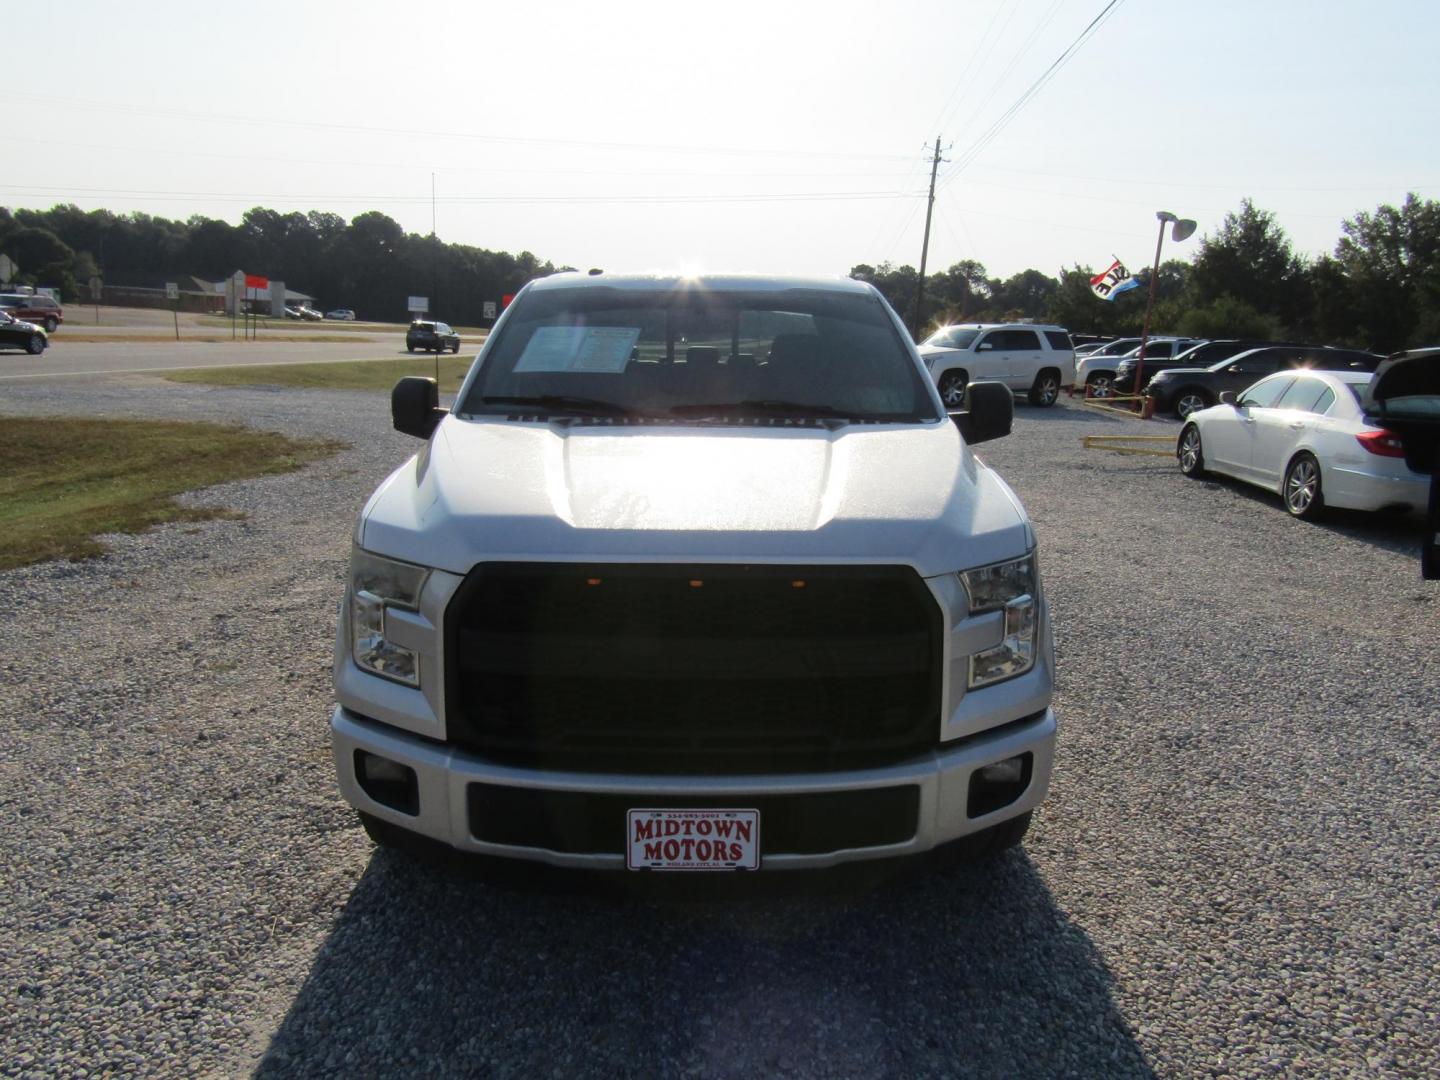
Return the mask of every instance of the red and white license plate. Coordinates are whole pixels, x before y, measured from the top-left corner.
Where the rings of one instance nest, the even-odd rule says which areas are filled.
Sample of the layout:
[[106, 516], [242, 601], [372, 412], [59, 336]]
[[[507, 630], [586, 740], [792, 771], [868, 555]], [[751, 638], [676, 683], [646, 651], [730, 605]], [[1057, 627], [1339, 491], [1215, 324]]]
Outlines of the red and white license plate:
[[758, 870], [760, 845], [760, 816], [757, 809], [682, 809], [642, 808], [629, 810], [627, 818], [627, 867], [632, 870], [682, 870], [687, 871]]

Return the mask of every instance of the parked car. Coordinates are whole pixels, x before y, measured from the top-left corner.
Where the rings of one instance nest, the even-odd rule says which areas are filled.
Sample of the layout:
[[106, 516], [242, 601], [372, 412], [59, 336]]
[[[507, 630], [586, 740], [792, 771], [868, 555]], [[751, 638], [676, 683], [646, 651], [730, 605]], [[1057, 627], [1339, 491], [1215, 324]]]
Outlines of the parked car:
[[1195, 411], [1216, 404], [1223, 391], [1241, 392], [1264, 376], [1283, 370], [1302, 368], [1329, 370], [1373, 372], [1382, 358], [1376, 354], [1356, 350], [1305, 346], [1268, 346], [1249, 350], [1205, 368], [1173, 368], [1156, 374], [1145, 387], [1145, 394], [1154, 399], [1154, 412], [1172, 412], [1183, 420]]
[[350, 309], [335, 309], [325, 313], [325, 318], [331, 320], [354, 321], [356, 317], [354, 311]]
[[302, 304], [298, 309], [299, 317], [306, 321], [323, 321], [324, 315], [318, 310]]
[[452, 410], [441, 408], [434, 379], [405, 377], [392, 390], [390, 425], [420, 442], [366, 503], [357, 523], [336, 638], [331, 738], [338, 786], [376, 842], [405, 848], [422, 836], [468, 852], [595, 870], [783, 872], [926, 852], [946, 844], [986, 854], [1018, 843], [1049, 786], [1055, 739], [1053, 639], [1032, 526], [1017, 496], [968, 447], [1011, 431], [1014, 396], [993, 382], [971, 385], [968, 410], [948, 419], [903, 324], [873, 285], [840, 279], [596, 275], [549, 275], [520, 290], [481, 352]]
[[420, 349], [427, 351], [442, 352], [448, 350], [457, 354], [460, 348], [460, 336], [445, 323], [426, 320], [416, 320], [411, 324], [406, 336], [406, 349], [411, 352]]
[[53, 333], [63, 321], [64, 317], [63, 307], [55, 300], [42, 294], [24, 294], [6, 293], [0, 295], [0, 309], [8, 311], [16, 318], [41, 325], [47, 333]]
[[1090, 387], [1093, 396], [1108, 396], [1112, 394], [1115, 368], [1120, 357], [1132, 350], [1140, 344], [1140, 337], [1115, 339], [1090, 352], [1082, 358], [1077, 358], [1075, 386], [1081, 388]]
[[1074, 352], [1067, 333], [1062, 327], [1025, 324], [967, 324], [942, 327], [917, 347], [948, 409], [962, 406], [968, 382], [986, 380], [1003, 382], [1015, 393], [1026, 393], [1032, 405], [1053, 406], [1061, 389], [1074, 384]]
[[1115, 369], [1114, 386], [1118, 394], [1131, 394], [1137, 392], [1136, 377], [1136, 367], [1141, 366], [1139, 389], [1143, 387], [1156, 372], [1179, 365], [1178, 355], [1204, 343], [1202, 339], [1180, 338], [1153, 338], [1146, 344], [1143, 365], [1140, 364], [1138, 347], [1119, 359]]
[[5, 310], [0, 310], [0, 348], [23, 349], [34, 356], [44, 352], [48, 344], [48, 336], [41, 327], [29, 322], [18, 319]]
[[1424, 510], [1429, 495], [1429, 478], [1407, 467], [1400, 436], [1365, 419], [1361, 402], [1372, 376], [1366, 371], [1283, 371], [1267, 376], [1237, 396], [1225, 390], [1221, 403], [1192, 413], [1181, 430], [1176, 451], [1181, 471], [1192, 478], [1214, 471], [1260, 486], [1280, 495], [1288, 512], [1298, 518], [1313, 519], [1327, 506], [1360, 510]]
[[1303, 343], [1283, 341], [1240, 339], [1212, 339], [1203, 341], [1176, 355], [1174, 367], [1195, 368], [1207, 367], [1251, 349], [1276, 346], [1304, 347]]

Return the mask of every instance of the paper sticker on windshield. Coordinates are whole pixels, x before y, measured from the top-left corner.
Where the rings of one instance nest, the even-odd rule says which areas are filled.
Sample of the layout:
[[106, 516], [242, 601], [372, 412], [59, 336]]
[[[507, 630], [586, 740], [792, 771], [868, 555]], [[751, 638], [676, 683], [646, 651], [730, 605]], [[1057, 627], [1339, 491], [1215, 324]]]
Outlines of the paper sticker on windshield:
[[578, 371], [592, 373], [620, 373], [625, 370], [640, 333], [640, 328], [616, 327], [551, 326], [536, 329], [512, 370], [517, 373], [537, 373]]
[[640, 328], [618, 327], [593, 327], [587, 329], [576, 355], [573, 370], [588, 372], [623, 373], [631, 357], [640, 333]]

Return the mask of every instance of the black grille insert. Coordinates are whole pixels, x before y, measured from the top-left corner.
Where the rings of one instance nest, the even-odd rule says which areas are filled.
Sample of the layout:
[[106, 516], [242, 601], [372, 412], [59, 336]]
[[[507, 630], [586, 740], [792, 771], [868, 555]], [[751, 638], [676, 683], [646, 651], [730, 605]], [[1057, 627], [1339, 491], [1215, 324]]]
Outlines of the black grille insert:
[[916, 833], [920, 788], [910, 785], [849, 791], [739, 797], [623, 795], [519, 788], [476, 783], [468, 787], [470, 832], [480, 841], [580, 854], [625, 854], [627, 810], [638, 807], [757, 809], [760, 813], [761, 857], [782, 854], [821, 854], [851, 848], [875, 847], [909, 841]]
[[499, 761], [538, 767], [634, 772], [724, 772], [807, 771], [884, 764], [933, 748], [938, 739], [941, 610], [918, 575], [906, 567], [817, 567], [493, 563], [475, 567], [447, 610], [448, 732], [452, 741]]

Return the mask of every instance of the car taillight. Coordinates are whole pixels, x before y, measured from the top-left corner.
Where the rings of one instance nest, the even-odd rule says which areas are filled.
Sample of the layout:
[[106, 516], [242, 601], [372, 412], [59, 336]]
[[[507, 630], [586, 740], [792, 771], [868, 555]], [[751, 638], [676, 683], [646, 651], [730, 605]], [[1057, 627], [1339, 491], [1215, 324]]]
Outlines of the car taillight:
[[1380, 456], [1393, 457], [1404, 457], [1403, 443], [1397, 435], [1384, 429], [1362, 432], [1356, 435], [1357, 440], [1366, 451]]

